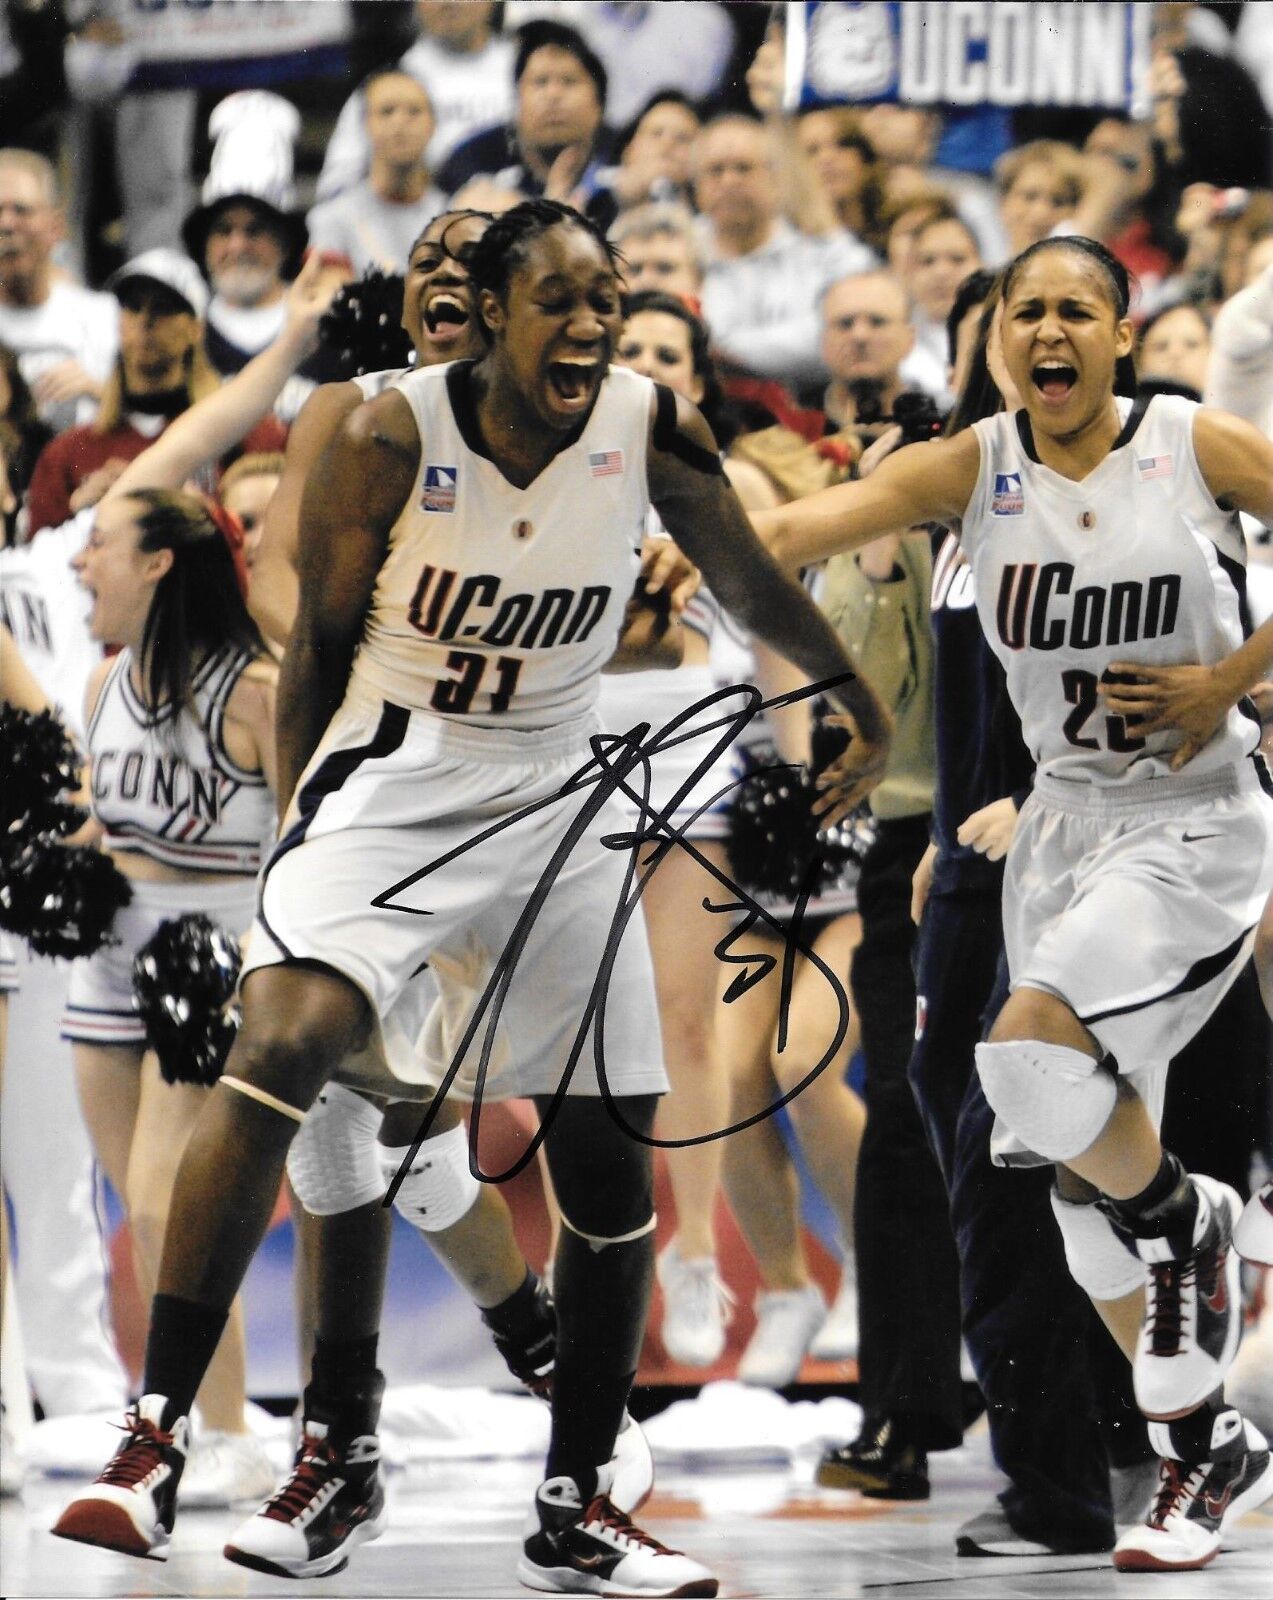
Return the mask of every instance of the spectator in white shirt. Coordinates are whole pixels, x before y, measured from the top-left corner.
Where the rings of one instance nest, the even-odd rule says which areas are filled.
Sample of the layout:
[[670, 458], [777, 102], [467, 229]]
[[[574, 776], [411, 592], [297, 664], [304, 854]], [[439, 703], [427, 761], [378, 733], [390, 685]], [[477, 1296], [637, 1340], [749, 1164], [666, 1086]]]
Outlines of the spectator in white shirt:
[[445, 208], [447, 198], [433, 182], [425, 158], [435, 125], [428, 95], [415, 78], [397, 68], [373, 75], [364, 86], [366, 125], [372, 149], [370, 176], [335, 198], [318, 204], [309, 214], [308, 225], [311, 247], [345, 257], [359, 275], [372, 266], [389, 273], [404, 273], [411, 246], [430, 220]]
[[780, 196], [768, 134], [762, 124], [741, 115], [725, 115], [708, 124], [698, 139], [695, 154], [695, 193], [703, 223], [706, 263], [702, 303], [718, 352], [744, 371], [799, 387], [822, 380], [820, 296], [830, 282], [874, 264], [870, 250], [842, 231], [818, 238], [802, 234], [780, 216]]
[[18, 357], [19, 368], [36, 401], [41, 417], [57, 432], [92, 417], [113, 363], [118, 343], [118, 308], [113, 298], [68, 281], [53, 265], [52, 252], [63, 234], [63, 216], [54, 169], [44, 157], [21, 148], [0, 150], [0, 341]]
[[[505, 124], [512, 116], [514, 42], [493, 30], [494, 5], [488, 0], [416, 0], [421, 35], [399, 60], [398, 67], [421, 84], [430, 99], [436, 126], [426, 154], [432, 168], [438, 170], [457, 146], [481, 130]], [[364, 94], [361, 87], [343, 106], [328, 144], [316, 189], [318, 201], [330, 198], [367, 176], [372, 153], [365, 120]]]

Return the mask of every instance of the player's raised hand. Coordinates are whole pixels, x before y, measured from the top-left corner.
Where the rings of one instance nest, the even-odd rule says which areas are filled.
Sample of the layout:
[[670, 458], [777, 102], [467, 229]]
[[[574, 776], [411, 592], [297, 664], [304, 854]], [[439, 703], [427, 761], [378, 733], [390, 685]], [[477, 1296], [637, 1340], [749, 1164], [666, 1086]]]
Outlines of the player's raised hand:
[[1173, 730], [1185, 736], [1170, 758], [1170, 769], [1177, 772], [1198, 754], [1219, 730], [1234, 700], [1231, 691], [1214, 667], [1199, 665], [1158, 666], [1118, 662], [1111, 664], [1097, 689], [1108, 712], [1125, 717], [1132, 733], [1138, 736]]
[[285, 297], [286, 325], [294, 337], [304, 342], [310, 350], [316, 349], [319, 342], [318, 327], [320, 319], [330, 306], [338, 290], [349, 277], [349, 272], [337, 269], [317, 251], [309, 251], [298, 275], [288, 288]]
[[646, 538], [642, 545], [641, 588], [648, 596], [664, 595], [670, 605], [672, 616], [679, 616], [700, 586], [702, 578], [698, 568], [692, 564], [672, 539], [664, 538]]
[[828, 715], [825, 720], [828, 725], [844, 729], [850, 736], [848, 748], [817, 777], [816, 786], [820, 792], [811, 809], [822, 827], [829, 827], [840, 821], [860, 805], [882, 780], [889, 755], [893, 728], [890, 715], [876, 702], [868, 715], [845, 711]]

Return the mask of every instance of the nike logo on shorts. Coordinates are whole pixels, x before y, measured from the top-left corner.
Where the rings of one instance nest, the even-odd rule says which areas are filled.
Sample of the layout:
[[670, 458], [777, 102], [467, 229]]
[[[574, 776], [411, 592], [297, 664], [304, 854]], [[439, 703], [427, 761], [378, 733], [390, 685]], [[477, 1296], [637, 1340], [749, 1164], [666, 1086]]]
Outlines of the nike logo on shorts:
[[1198, 842], [1203, 840], [1216, 839], [1225, 836], [1219, 832], [1196, 834], [1182, 833], [1182, 842]]

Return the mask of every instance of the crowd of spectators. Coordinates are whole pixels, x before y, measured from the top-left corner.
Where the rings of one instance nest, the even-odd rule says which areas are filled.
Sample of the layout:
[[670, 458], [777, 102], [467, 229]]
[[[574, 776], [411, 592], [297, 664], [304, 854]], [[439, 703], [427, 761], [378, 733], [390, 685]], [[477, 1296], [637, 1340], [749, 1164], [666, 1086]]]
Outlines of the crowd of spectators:
[[[0, 503], [7, 547], [27, 546], [94, 505], [126, 466], [176, 418], [283, 334], [289, 286], [309, 250], [330, 288], [373, 271], [403, 274], [413, 240], [445, 208], [501, 211], [532, 195], [569, 201], [610, 231], [630, 292], [661, 290], [703, 317], [724, 396], [731, 457], [757, 469], [775, 504], [870, 466], [869, 452], [905, 414], [938, 423], [955, 399], [955, 336], [1010, 257], [1046, 236], [1071, 232], [1101, 239], [1139, 279], [1137, 369], [1142, 386], [1214, 401], [1269, 429], [1273, 411], [1273, 5], [1156, 5], [1146, 117], [1031, 106], [1000, 120], [971, 158], [955, 161], [957, 116], [892, 103], [785, 110], [782, 41], [767, 5], [684, 3], [331, 5], [318, 43], [297, 38], [293, 56], [212, 54], [192, 34], [185, 81], [180, 48], [149, 54], [130, 5], [56, 0], [0, 7]], [[843, 1268], [834, 1337], [821, 1338], [829, 1309], [791, 1235], [764, 1234], [793, 1191], [794, 1171], [781, 1148], [737, 1145], [724, 1182], [762, 1266], [762, 1303], [742, 1375], [777, 1386], [793, 1382], [809, 1349], [838, 1360], [856, 1354], [860, 1313], [864, 1395], [884, 1493], [927, 1492], [925, 1453], [960, 1438], [958, 1269], [941, 1179], [905, 1078], [915, 998], [910, 886], [928, 837], [933, 780], [932, 664], [919, 652], [898, 684], [915, 724], [874, 807], [890, 854], [876, 861], [866, 924], [841, 907], [836, 959], [853, 962], [854, 1021], [867, 1045], [865, 1136], [858, 1100], [827, 1102], [838, 1144], [796, 1127], [840, 1224]], [[332, 351], [319, 348], [282, 387], [272, 414], [199, 481], [258, 525], [291, 425], [314, 386], [338, 374]], [[664, 1271], [666, 1355], [701, 1368], [720, 1360], [731, 1297], [710, 1255], [711, 1228], [690, 1229], [702, 1271]], [[925, 632], [932, 564], [904, 551], [880, 569], [853, 566], [847, 623], [903, 594]], [[87, 103], [116, 135], [116, 215], [103, 227], [77, 119]], [[1273, 551], [1268, 530], [1250, 526], [1250, 621], [1273, 613]], [[887, 1256], [922, 1226], [931, 1258], [923, 1308], [906, 1278], [890, 1281]], [[735, 1107], [786, 1079], [765, 1047], [736, 1064]], [[13, 1194], [20, 1250], [56, 1192]], [[53, 123], [25, 86], [38, 79], [67, 113]], [[1254, 1116], [1247, 1152], [1269, 1154], [1269, 1120]], [[864, 1229], [887, 1246], [853, 1268]], [[33, 1125], [22, 1140], [60, 1139], [62, 1130]], [[297, 61], [325, 62], [317, 87]], [[3, 613], [21, 648], [24, 617]], [[85, 276], [105, 250], [114, 270]], [[93, 1401], [112, 1405], [109, 1372]]]

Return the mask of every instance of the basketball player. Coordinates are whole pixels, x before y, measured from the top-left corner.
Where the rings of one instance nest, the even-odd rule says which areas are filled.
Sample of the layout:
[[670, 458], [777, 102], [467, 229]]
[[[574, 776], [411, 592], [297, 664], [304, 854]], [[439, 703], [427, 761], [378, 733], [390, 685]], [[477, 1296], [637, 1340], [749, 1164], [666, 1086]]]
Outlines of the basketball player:
[[1215, 665], [1241, 645], [1237, 586], [1245, 553], [1236, 511], [1273, 519], [1273, 445], [1245, 422], [1175, 397], [1119, 402], [1113, 392], [1115, 362], [1132, 344], [1126, 271], [1092, 240], [1042, 240], [1011, 263], [1003, 283], [1002, 348], [1023, 405], [950, 439], [898, 451], [866, 481], [830, 490], [771, 515], [763, 532], [784, 563], [808, 562], [916, 522], [960, 520], [982, 626], [1003, 667], [1039, 774], [1008, 855], [1003, 924], [1013, 991], [976, 1063], [997, 1123], [995, 1151], [1000, 1161], [1053, 1161], [1059, 1172], [1054, 1204], [1071, 1269], [1134, 1362], [1135, 1393], [1163, 1462], [1160, 1490], [1146, 1524], [1120, 1539], [1114, 1560], [1121, 1569], [1190, 1569], [1218, 1553], [1222, 1525], [1273, 1493], [1273, 1470], [1264, 1438], [1219, 1396], [1241, 1332], [1238, 1263], [1229, 1245], [1240, 1202], [1223, 1184], [1187, 1174], [1158, 1141], [1166, 1062], [1202, 1025], [1248, 958], [1273, 875], [1273, 806], [1255, 724], [1233, 708], [1183, 772], [1172, 770], [1179, 734], [1147, 731], [1101, 704], [1101, 681], [1114, 663]]
[[[391, 1216], [383, 1197], [416, 1137], [424, 1107], [388, 1075], [376, 1097], [332, 1081], [322, 1090], [290, 1148], [287, 1163], [301, 1266], [302, 1344], [310, 1371], [303, 1399], [301, 1437], [292, 1468], [275, 1492], [230, 1536], [224, 1554], [239, 1565], [291, 1577], [317, 1577], [343, 1568], [352, 1548], [378, 1537], [386, 1525], [377, 1428], [384, 1381], [376, 1362], [391, 1235]], [[556, 1331], [552, 1301], [515, 1241], [510, 1210], [496, 1186], [480, 1184], [469, 1170], [467, 1132], [458, 1098], [444, 1102], [393, 1203], [471, 1295], [513, 1375], [545, 1398], [550, 1390]], [[285, 640], [294, 629], [299, 591], [300, 500], [306, 477], [351, 412], [406, 375], [401, 369], [373, 372], [314, 391], [289, 435], [283, 478], [270, 506], [249, 600], [261, 625]], [[492, 218], [482, 212], [445, 212], [428, 224], [409, 252], [401, 321], [416, 354], [416, 370], [483, 352], [466, 258]], [[652, 1457], [639, 1427], [625, 1416], [617, 1446], [612, 1499], [626, 1511], [638, 1510], [653, 1484]]]
[[527, 1586], [550, 1592], [715, 1595], [718, 1581], [700, 1565], [654, 1542], [609, 1501], [610, 1459], [638, 1356], [651, 1278], [654, 1222], [648, 1134], [664, 1079], [649, 957], [639, 920], [617, 933], [627, 863], [601, 841], [616, 831], [606, 789], [634, 752], [595, 741], [591, 707], [638, 570], [640, 534], [650, 502], [724, 604], [816, 681], [832, 680], [852, 742], [823, 779], [822, 815], [839, 818], [874, 784], [888, 745], [887, 718], [817, 610], [766, 556], [724, 478], [711, 434], [691, 404], [610, 362], [620, 323], [618, 278], [607, 242], [571, 208], [540, 200], [520, 204], [488, 227], [468, 263], [489, 348], [481, 360], [413, 373], [350, 417], [305, 486], [300, 611], [283, 667], [278, 724], [280, 787], [293, 795], [281, 841], [262, 877], [259, 913], [245, 962], [244, 1025], [182, 1166], [152, 1318], [142, 1399], [101, 1479], [69, 1505], [54, 1531], [86, 1542], [162, 1559], [169, 1545], [194, 1390], [265, 1227], [293, 1134], [324, 1083], [363, 1039], [413, 1071], [419, 1020], [412, 980], [427, 961], [440, 987], [435, 1068], [451, 1061], [473, 1092], [479, 1069], [493, 1092], [535, 1096], [564, 1225], [554, 1268], [559, 1326], [550, 1453], [518, 1571]]

